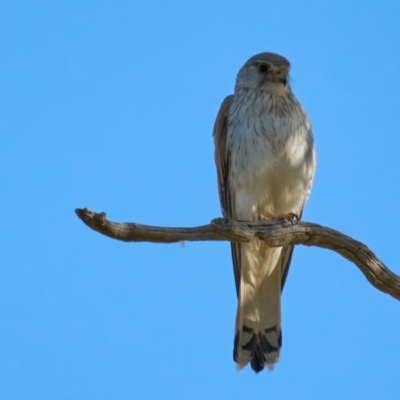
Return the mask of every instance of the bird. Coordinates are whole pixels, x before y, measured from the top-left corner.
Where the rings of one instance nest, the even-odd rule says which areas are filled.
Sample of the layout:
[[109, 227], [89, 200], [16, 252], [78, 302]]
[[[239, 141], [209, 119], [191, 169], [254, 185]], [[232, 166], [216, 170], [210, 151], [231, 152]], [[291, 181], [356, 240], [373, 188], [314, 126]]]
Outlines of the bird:
[[[311, 123], [306, 112], [293, 93], [290, 82], [290, 62], [283, 56], [268, 51], [251, 57], [238, 72], [233, 94], [226, 97], [220, 107], [215, 123], [213, 133], [219, 195], [222, 213], [225, 218], [250, 221], [263, 221], [275, 218], [301, 218], [304, 206], [310, 194], [316, 168], [316, 155]], [[278, 361], [282, 344], [281, 317], [281, 296], [293, 254], [293, 246], [269, 247], [257, 237], [246, 243], [231, 243], [231, 249], [238, 304], [235, 324], [233, 357], [239, 370], [250, 363], [252, 369], [257, 373], [267, 367], [270, 371]]]

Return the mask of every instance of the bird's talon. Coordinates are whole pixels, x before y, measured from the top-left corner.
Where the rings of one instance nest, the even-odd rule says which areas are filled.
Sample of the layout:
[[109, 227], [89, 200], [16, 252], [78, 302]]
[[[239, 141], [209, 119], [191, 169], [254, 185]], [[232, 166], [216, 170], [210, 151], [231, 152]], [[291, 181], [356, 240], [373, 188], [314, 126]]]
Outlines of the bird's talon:
[[265, 214], [260, 214], [257, 219], [261, 222], [265, 221], [269, 221], [273, 219], [277, 219], [290, 221], [293, 225], [299, 222], [299, 218], [298, 215], [292, 212], [288, 212], [290, 213], [284, 214], [273, 215], [269, 213]]
[[274, 218], [274, 216], [272, 214], [268, 213], [266, 214], [261, 214], [258, 216], [258, 220], [262, 222], [264, 221], [268, 221]]
[[298, 215], [292, 212], [289, 213], [285, 215], [285, 219], [292, 223], [292, 225], [297, 224], [299, 222], [299, 218]]

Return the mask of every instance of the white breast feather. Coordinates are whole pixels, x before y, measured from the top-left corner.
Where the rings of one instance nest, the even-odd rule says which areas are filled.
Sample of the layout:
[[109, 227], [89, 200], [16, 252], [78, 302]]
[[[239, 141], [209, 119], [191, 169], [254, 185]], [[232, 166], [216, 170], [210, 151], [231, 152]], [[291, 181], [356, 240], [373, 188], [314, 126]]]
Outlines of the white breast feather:
[[[235, 94], [235, 98], [229, 112], [228, 141], [228, 149], [230, 149], [230, 185], [234, 200], [235, 218], [256, 220], [260, 214], [269, 213], [274, 215], [291, 212], [299, 214], [308, 194], [309, 186], [313, 176], [315, 163], [311, 125], [305, 112], [292, 94], [289, 100], [285, 97], [259, 96], [256, 91], [244, 91]], [[272, 101], [285, 103], [275, 105], [289, 112], [270, 114]], [[295, 102], [288, 105], [288, 101]]]

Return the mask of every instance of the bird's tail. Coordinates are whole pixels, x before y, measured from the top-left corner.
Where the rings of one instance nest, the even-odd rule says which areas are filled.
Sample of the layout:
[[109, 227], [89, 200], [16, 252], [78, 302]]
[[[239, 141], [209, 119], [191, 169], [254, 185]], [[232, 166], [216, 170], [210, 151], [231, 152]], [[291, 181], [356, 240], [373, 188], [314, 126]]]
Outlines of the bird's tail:
[[241, 259], [241, 272], [238, 305], [235, 330], [234, 353], [234, 359], [240, 370], [250, 362], [253, 370], [259, 373], [266, 365], [270, 370], [278, 360], [282, 343], [281, 324], [281, 308], [280, 304], [282, 272], [280, 266], [280, 260], [281, 248], [268, 248], [261, 242], [257, 240], [246, 244], [242, 244]]

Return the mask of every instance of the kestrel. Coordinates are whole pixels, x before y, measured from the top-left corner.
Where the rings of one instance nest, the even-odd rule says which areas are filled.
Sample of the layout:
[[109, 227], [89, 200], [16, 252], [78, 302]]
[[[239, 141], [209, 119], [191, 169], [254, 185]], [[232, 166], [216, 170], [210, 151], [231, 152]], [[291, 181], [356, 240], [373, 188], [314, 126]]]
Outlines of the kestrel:
[[[254, 221], [294, 214], [300, 218], [311, 189], [315, 170], [316, 160], [311, 123], [305, 111], [292, 92], [289, 80], [290, 62], [285, 58], [277, 54], [265, 52], [254, 56], [246, 62], [237, 75], [234, 94], [226, 97], [221, 106], [214, 126], [215, 158], [216, 162], [221, 206], [224, 217], [229, 218]], [[233, 356], [239, 370], [250, 362], [253, 370], [259, 373], [266, 365], [270, 370], [278, 360], [282, 343], [281, 322], [281, 294], [288, 272], [294, 246], [270, 248], [257, 238], [250, 242], [243, 244], [231, 244], [234, 272], [238, 301]]]

